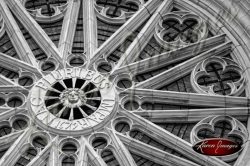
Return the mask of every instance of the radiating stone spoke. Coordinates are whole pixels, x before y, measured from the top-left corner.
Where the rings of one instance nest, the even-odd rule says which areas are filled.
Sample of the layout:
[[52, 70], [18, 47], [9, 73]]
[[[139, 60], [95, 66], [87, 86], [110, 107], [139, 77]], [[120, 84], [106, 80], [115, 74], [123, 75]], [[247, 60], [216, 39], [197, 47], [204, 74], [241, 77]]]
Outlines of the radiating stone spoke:
[[40, 78], [44, 75], [38, 70], [38, 68], [27, 63], [19, 60], [15, 58], [9, 56], [3, 53], [0, 53], [0, 60], [3, 64], [0, 66], [6, 67], [6, 68], [11, 70], [14, 71], [12, 70], [19, 72], [17, 71], [23, 70], [21, 71], [26, 71], [32, 73], [33, 73], [39, 78]]
[[61, 94], [61, 91], [58, 90], [52, 87], [50, 87], [49, 90], [52, 91], [56, 92], [60, 94]]
[[89, 108], [94, 111], [98, 108], [93, 106], [92, 106], [86, 103], [87, 104], [83, 104], [85, 105]]
[[78, 106], [78, 108], [82, 114], [84, 116], [82, 117], [87, 117], [88, 116], [81, 107]]
[[107, 56], [112, 52], [121, 44], [125, 41], [126, 37], [130, 36], [134, 30], [135, 30], [146, 20], [150, 17], [150, 13], [151, 15], [159, 6], [162, 2], [161, 0], [153, 0], [155, 1], [151, 1], [144, 6], [137, 12], [135, 13], [131, 19], [130, 19], [120, 28], [105, 42], [96, 50], [93, 56], [90, 61], [90, 65], [91, 65], [96, 62], [99, 58], [104, 55]]
[[48, 110], [52, 110], [50, 109], [54, 108], [60, 104], [62, 103], [59, 102], [54, 104], [53, 104], [47, 107]]
[[211, 157], [199, 154], [192, 150], [192, 145], [184, 140], [169, 132], [162, 128], [143, 118], [130, 112], [126, 111], [122, 111], [121, 114], [129, 118], [140, 125], [143, 130], [143, 132], [147, 133], [151, 137], [158, 141], [167, 145], [171, 148], [185, 156], [189, 158], [192, 156], [192, 160], [196, 162], [201, 164], [206, 163], [209, 165], [222, 166], [228, 166], [228, 164], [217, 158], [213, 158], [213, 156], [211, 160]]
[[107, 166], [107, 165], [103, 160], [96, 152], [90, 144], [86, 143], [86, 147], [88, 151], [86, 152], [88, 152], [89, 162], [92, 164], [90, 165], [97, 166]]
[[186, 75], [191, 72], [197, 63], [209, 57], [214, 56], [224, 56], [228, 54], [231, 50], [231, 42], [226, 42], [228, 43], [222, 44], [220, 45], [203, 53], [172, 68], [149, 79], [139, 83], [139, 84], [136, 85], [137, 88], [149, 88], [156, 89], [168, 84]]
[[169, 123], [173, 123], [178, 121], [178, 123], [182, 123], [197, 122], [204, 118], [205, 118], [211, 115], [223, 115], [237, 117], [238, 120], [243, 119], [244, 121], [249, 114], [249, 107], [241, 107], [239, 108], [214, 108], [198, 109], [178, 110], [156, 110], [134, 111], [132, 112], [143, 117], [153, 122], [159, 122], [164, 121]]
[[63, 80], [60, 80], [59, 83], [65, 88], [63, 89], [68, 89], [67, 85], [65, 84]]
[[162, 3], [146, 24], [142, 29], [140, 33], [139, 33], [137, 37], [131, 44], [118, 62], [116, 66], [118, 68], [125, 65], [129, 65], [129, 64], [134, 62], [138, 57], [143, 48], [145, 47], [153, 35], [153, 33], [155, 29], [155, 27], [159, 21], [165, 13], [170, 11], [172, 3], [172, 1], [170, 0], [166, 0], [168, 1], [163, 1]]
[[166, 66], [170, 64], [185, 60], [186, 59], [194, 57], [203, 52], [208, 51], [208, 50], [225, 42], [225, 34], [221, 34], [223, 35], [218, 35], [214, 37], [203, 40], [197, 43], [195, 43], [179, 49], [157, 55], [153, 57], [142, 60], [137, 62], [131, 63], [123, 67], [118, 68], [118, 66], [117, 65], [113, 71], [112, 71], [111, 75], [115, 76], [124, 73], [129, 73], [133, 76], [136, 74], [142, 73], [162, 66]]
[[81, 137], [80, 142], [80, 148], [79, 153], [78, 164], [75, 166], [89, 166], [88, 163], [88, 158], [86, 146], [86, 139], [83, 138], [85, 137]]
[[70, 110], [70, 115], [69, 120], [73, 120], [74, 118], [74, 113], [73, 115], [74, 111], [72, 107]]
[[92, 93], [100, 91], [98, 90], [100, 89], [97, 88], [93, 89], [89, 91], [85, 92], [85, 94], [89, 94]]
[[4, 1], [0, 1], [0, 12], [4, 18], [8, 33], [9, 33], [9, 36], [11, 36], [11, 41], [13, 42], [14, 46], [17, 51], [20, 58], [20, 59], [29, 64], [35, 67], [38, 67], [35, 57], [32, 52], [28, 44], [23, 36], [21, 31], [18, 26], [14, 18], [11, 13], [11, 12], [7, 6]]
[[0, 92], [9, 93], [16, 91], [16, 92], [20, 92], [26, 94], [28, 94], [28, 90], [22, 87], [23, 86], [15, 85], [7, 85], [5, 86], [0, 86]]
[[120, 154], [116, 156], [118, 156], [120, 161], [122, 161], [122, 164], [125, 166], [136, 166], [136, 164], [128, 150], [121, 141], [118, 137], [115, 132], [110, 129], [106, 129], [109, 131], [107, 131], [112, 140], [113, 144], [114, 148], [115, 146], [116, 153]]
[[0, 85], [16, 85], [13, 81], [1, 75], [0, 76]]
[[192, 93], [177, 92], [169, 91], [154, 90], [146, 89], [129, 89], [125, 91], [120, 94], [126, 94], [131, 97], [134, 96], [140, 96], [141, 98], [145, 98], [145, 100], [155, 102], [174, 104], [193, 106], [214, 107], [220, 107], [224, 108], [235, 107], [248, 107], [249, 105], [249, 99], [245, 97], [220, 96], [218, 95], [211, 95]]
[[59, 150], [58, 145], [59, 147], [58, 142], [58, 136], [56, 136], [53, 141], [52, 144], [49, 156], [48, 165], [49, 166], [55, 166], [59, 165]]
[[83, 85], [82, 85], [80, 89], [84, 89], [90, 82], [86, 80]]
[[76, 82], [76, 78], [72, 78], [72, 84], [73, 88], [75, 88]]
[[33, 132], [33, 128], [31, 125], [29, 128], [25, 130], [23, 134], [15, 141], [3, 156], [0, 160], [0, 165], [6, 165], [11, 166], [15, 164], [18, 159], [22, 154], [28, 147], [23, 145], [26, 144], [28, 139], [32, 133]]
[[181, 158], [169, 153], [163, 151], [146, 144], [143, 143], [137, 140], [135, 140], [127, 136], [125, 136], [119, 133], [117, 133], [117, 135], [122, 141], [122, 142], [128, 146], [128, 149], [134, 153], [140, 154], [142, 156], [150, 160], [150, 161], [154, 161], [157, 163], [164, 165], [168, 163], [174, 163], [174, 165], [183, 166], [189, 165], [192, 166], [198, 166], [198, 164], [196, 164], [188, 160]]
[[14, 0], [12, 1], [6, 1], [6, 2], [12, 11], [20, 21], [20, 22], [24, 23], [26, 23], [22, 25], [26, 28], [26, 30], [30, 32], [30, 34], [47, 55], [52, 56], [57, 60], [57, 63], [62, 65], [63, 62], [62, 59], [61, 55], [59, 51], [55, 45], [44, 31], [40, 26], [32, 17], [26, 10], [19, 0]]
[[16, 113], [21, 113], [26, 111], [25, 109], [21, 108], [14, 108], [4, 107], [0, 107], [0, 121], [3, 121], [8, 119], [14, 115], [18, 114]]
[[74, 35], [71, 35], [75, 33], [76, 26], [77, 24], [78, 12], [82, 12], [83, 11], [79, 11], [81, 2], [79, 0], [77, 1], [69, 1], [69, 3], [67, 7], [67, 11], [64, 17], [63, 26], [62, 24], [62, 29], [60, 37], [59, 45], [58, 45], [60, 53], [62, 54], [63, 59], [66, 59], [69, 53], [70, 51], [71, 53], [72, 42], [73, 44]]
[[56, 115], [56, 117], [61, 117], [61, 116], [67, 107], [65, 105]]
[[50, 155], [51, 147], [52, 147], [55, 140], [51, 140], [53, 141], [49, 142], [47, 146], [41, 151], [37, 155], [27, 166], [32, 166], [34, 165], [39, 166], [43, 166], [41, 165], [46, 164], [46, 160], [49, 156]]
[[87, 57], [92, 57], [94, 52], [95, 52], [98, 46], [97, 35], [97, 22], [95, 21], [96, 17], [96, 12], [94, 7], [95, 1], [91, 0], [86, 0], [84, 1], [83, 2], [83, 12], [85, 17], [85, 21], [84, 28], [85, 32], [87, 32], [85, 36], [85, 45]]
[[21, 133], [22, 135], [24, 131], [16, 131], [16, 132], [9, 134], [0, 138], [0, 147], [5, 147], [9, 145], [10, 146], [12, 145], [14, 141], [18, 139], [21, 135]]
[[45, 100], [58, 99], [60, 98], [56, 96], [45, 96]]
[[90, 98], [87, 97], [88, 100], [101, 100], [101, 97], [88, 97]]

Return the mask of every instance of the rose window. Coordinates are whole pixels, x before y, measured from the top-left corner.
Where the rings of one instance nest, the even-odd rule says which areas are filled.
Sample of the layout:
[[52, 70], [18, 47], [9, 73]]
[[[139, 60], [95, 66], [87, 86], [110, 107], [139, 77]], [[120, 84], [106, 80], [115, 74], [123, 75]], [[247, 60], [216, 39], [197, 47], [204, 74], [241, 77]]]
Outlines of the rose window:
[[[248, 46], [250, 40], [246, 24], [248, 19], [247, 8], [244, 1], [230, 2], [222, 1], [139, 0], [0, 0], [0, 166], [173, 166], [231, 166], [248, 166], [250, 153], [248, 137], [249, 115], [249, 50]], [[225, 157], [212, 157], [197, 153], [191, 148], [194, 142], [211, 137], [226, 138], [239, 143], [242, 148], [238, 153]], [[235, 8], [229, 11], [228, 4]]]

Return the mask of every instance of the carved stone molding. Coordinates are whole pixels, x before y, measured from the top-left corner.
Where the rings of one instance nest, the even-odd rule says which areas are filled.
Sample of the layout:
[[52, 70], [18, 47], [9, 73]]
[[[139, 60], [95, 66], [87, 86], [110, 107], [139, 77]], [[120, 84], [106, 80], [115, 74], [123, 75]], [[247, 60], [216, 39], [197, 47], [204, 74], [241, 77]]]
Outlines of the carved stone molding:
[[195, 68], [193, 69], [190, 80], [195, 91], [199, 93], [215, 95], [221, 94], [225, 95], [238, 96], [244, 91], [246, 80], [244, 76], [243, 75], [243, 71], [241, 67], [235, 62], [232, 60], [228, 58], [215, 57], [211, 57], [197, 64]]
[[206, 23], [202, 18], [197, 15], [193, 13], [185, 12], [171, 12], [173, 13], [168, 13], [162, 16], [162, 20], [160, 21], [158, 25], [155, 29], [155, 37], [158, 42], [164, 47], [169, 49], [173, 49], [185, 46], [191, 43], [195, 43], [201, 40], [206, 38], [207, 36], [208, 31]]

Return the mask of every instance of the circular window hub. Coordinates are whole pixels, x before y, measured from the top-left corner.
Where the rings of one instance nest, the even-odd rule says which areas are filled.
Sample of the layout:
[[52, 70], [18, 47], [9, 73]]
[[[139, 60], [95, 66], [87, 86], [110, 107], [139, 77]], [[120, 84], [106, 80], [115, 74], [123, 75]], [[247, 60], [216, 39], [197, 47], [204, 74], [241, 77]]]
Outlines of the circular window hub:
[[37, 124], [58, 134], [81, 133], [85, 133], [101, 126], [109, 120], [116, 107], [116, 94], [113, 86], [106, 77], [104, 77], [97, 72], [79, 68], [67, 68], [56, 71], [53, 71], [52, 73], [45, 76], [37, 82], [31, 90], [28, 101], [32, 116]]

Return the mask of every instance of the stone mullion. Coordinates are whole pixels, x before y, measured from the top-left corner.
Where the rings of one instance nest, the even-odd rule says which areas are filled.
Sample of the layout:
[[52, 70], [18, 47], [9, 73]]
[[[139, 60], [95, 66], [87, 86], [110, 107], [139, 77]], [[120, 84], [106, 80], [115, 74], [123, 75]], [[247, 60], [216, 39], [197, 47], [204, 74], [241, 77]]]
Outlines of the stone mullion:
[[79, 154], [76, 166], [89, 166], [88, 161], [88, 159], [86, 147], [86, 141], [83, 136], [82, 138], [81, 136], [80, 143], [80, 147]]
[[27, 166], [35, 166], [33, 165], [38, 166], [44, 166], [42, 165], [46, 163], [46, 158], [48, 157], [51, 150], [51, 148], [53, 144], [54, 141], [51, 141], [43, 150], [39, 152], [35, 158], [33, 159], [32, 160]]
[[139, 115], [151, 121], [152, 122], [162, 122], [163, 120], [168, 122], [169, 123], [173, 123], [178, 121], [178, 123], [183, 123], [198, 122], [202, 119], [207, 117], [211, 115], [219, 115], [232, 116], [240, 120], [240, 119], [245, 120], [249, 113], [248, 114], [249, 107], [239, 107], [235, 108], [214, 108], [198, 109], [176, 110], [154, 110], [132, 111], [137, 115]]
[[163, 2], [149, 20], [132, 43], [130, 45], [126, 51], [122, 56], [115, 67], [116, 68], [118, 68], [122, 66], [130, 64], [135, 61], [140, 54], [141, 50], [145, 47], [152, 37], [154, 35], [155, 27], [164, 14], [165, 12], [169, 12], [171, 9], [173, 1], [171, 0], [167, 0]]
[[163, 0], [152, 0], [141, 7], [141, 9], [136, 13], [120, 28], [106, 41], [97, 49], [93, 55], [92, 59], [90, 61], [90, 65], [94, 65], [92, 64], [96, 62], [95, 61], [103, 56], [106, 58], [110, 53], [114, 51], [117, 47], [125, 41], [127, 37], [131, 35], [133, 32], [134, 31], [139, 28], [139, 27], [143, 22], [147, 20], [156, 9]]
[[20, 135], [24, 132], [22, 131], [16, 131], [14, 132], [9, 134], [1, 137], [0, 140], [0, 151], [1, 151], [9, 147], [9, 145], [10, 147], [12, 143], [15, 142], [16, 138], [17, 140], [19, 136], [22, 136]]
[[17, 72], [23, 71], [27, 71], [28, 72], [33, 73], [39, 78], [41, 78], [43, 75], [36, 67], [29, 64], [25, 62], [19, 60], [15, 58], [14, 58], [2, 53], [0, 53], [0, 61], [2, 62], [1, 66], [8, 69], [13, 71], [13, 70]]
[[74, 38], [74, 35], [76, 28], [80, 6], [81, 0], [72, 1], [74, 0], [70, 1], [67, 7], [67, 11], [64, 17], [63, 26], [62, 24], [62, 29], [60, 37], [59, 46], [59, 50], [64, 60], [71, 51]]
[[130, 89], [123, 91], [125, 92], [121, 92], [121, 95], [126, 95], [127, 93], [127, 97], [136, 96], [140, 96], [141, 100], [144, 101], [150, 101], [151, 99], [155, 102], [171, 104], [191, 106], [207, 107], [211, 107], [211, 106], [220, 108], [241, 107], [249, 107], [249, 99], [245, 97], [221, 96], [223, 95], [209, 95], [194, 93], [177, 92], [169, 91], [154, 90], [148, 89], [140, 89], [132, 88], [134, 89]]
[[0, 165], [3, 166], [13, 166], [25, 151], [29, 148], [28, 141], [28, 140], [30, 136], [33, 132], [34, 128], [31, 126], [24, 131], [24, 132], [11, 146], [5, 153], [0, 160]]
[[0, 1], [0, 12], [4, 20], [5, 27], [10, 39], [14, 46], [14, 47], [18, 54], [20, 59], [32, 65], [37, 68], [38, 68], [38, 64], [37, 63], [34, 55], [28, 44], [23, 35], [15, 20], [6, 4], [5, 5], [5, 1], [1, 0], [3, 1]]
[[[147, 133], [149, 136], [162, 143], [163, 143], [174, 150], [186, 156], [192, 156], [192, 160], [198, 163], [207, 165], [220, 166], [229, 166], [228, 164], [217, 158], [203, 155], [197, 153], [192, 149], [192, 145], [188, 142], [171, 133], [147, 120], [144, 118], [134, 114], [132, 112], [126, 111], [120, 111], [121, 115], [125, 116], [131, 119], [138, 126], [142, 126], [143, 132]], [[130, 144], [132, 143], [134, 142], [130, 142]]]
[[96, 17], [94, 3], [96, 2], [93, 0], [84, 0], [83, 3], [84, 3], [83, 8], [84, 17], [83, 20], [85, 20], [84, 23], [84, 45], [87, 56], [88, 57], [91, 59], [98, 46], [97, 33], [97, 21]]
[[1, 75], [0, 76], [0, 86], [3, 85], [16, 85], [16, 83], [15, 83], [11, 80], [10, 79], [5, 77]]
[[53, 139], [49, 155], [49, 157], [48, 161], [47, 166], [59, 166], [59, 149], [58, 140], [58, 136]]
[[222, 44], [225, 42], [225, 34], [221, 34], [223, 35], [218, 35], [214, 37], [203, 40], [198, 43], [195, 43], [185, 47], [158, 55], [133, 63], [123, 67], [116, 69], [110, 74], [114, 76], [125, 73], [129, 73], [133, 76], [135, 76], [139, 70], [141, 73], [158, 68], [161, 66], [166, 66], [166, 65], [190, 58], [191, 58], [203, 52], [207, 51], [212, 48]]
[[0, 120], [3, 121], [10, 118], [11, 117], [19, 113], [22, 113], [26, 111], [27, 110], [25, 110], [22, 108], [13, 108], [5, 107], [1, 107]]
[[12, 11], [20, 21], [33, 38], [36, 42], [46, 54], [47, 55], [52, 57], [56, 59], [58, 63], [62, 65], [63, 64], [62, 57], [62, 56], [59, 51], [55, 45], [44, 31], [40, 26], [26, 10], [19, 0], [10, 0], [6, 1], [6, 2]]
[[122, 142], [126, 145], [127, 145], [128, 149], [134, 153], [135, 153], [149, 160], [149, 161], [153, 161], [157, 163], [158, 164], [165, 165], [174, 164], [172, 165], [184, 166], [188, 166], [186, 165], [193, 166], [198, 166], [197, 164], [183, 158], [181, 158], [169, 153], [156, 148], [150, 145], [144, 143], [140, 141], [124, 135], [120, 133], [117, 133], [117, 135]]
[[136, 164], [131, 155], [119, 138], [117, 136], [115, 133], [115, 131], [110, 129], [107, 129], [107, 133], [110, 137], [112, 141], [112, 144], [115, 149], [115, 152], [117, 153], [114, 154], [119, 162], [122, 166], [136, 166]]
[[0, 86], [0, 92], [9, 93], [13, 92], [13, 91], [22, 93], [27, 94], [28, 94], [29, 91], [23, 87], [18, 85], [17, 83], [16, 85], [12, 85]]
[[222, 44], [212, 49], [197, 56], [171, 68], [168, 70], [146, 80], [137, 84], [136, 87], [137, 88], [149, 88], [156, 89], [173, 82], [186, 75], [190, 73], [197, 64], [198, 63], [204, 60], [209, 57], [218, 55], [219, 56], [227, 55], [231, 50], [231, 42], [226, 42], [228, 43]]
[[97, 154], [97, 153], [93, 148], [87, 141], [86, 139], [85, 142], [87, 144], [85, 144], [88, 155], [88, 159], [90, 159], [87, 161], [91, 163], [91, 165], [96, 166], [107, 166], [106, 164], [100, 156], [100, 155]]
[[[226, 33], [230, 38], [233, 42], [236, 47], [233, 51], [237, 60], [242, 67], [244, 72], [244, 76], [250, 81], [250, 60], [249, 56], [250, 52], [249, 45], [250, 41], [249, 34], [249, 29], [250, 25], [249, 21], [250, 17], [247, 11], [236, 3], [242, 3], [239, 1], [225, 1], [221, 0], [217, 1], [200, 1], [192, 0], [190, 1], [176, 0], [176, 3], [180, 4], [186, 8], [198, 13], [203, 16], [207, 18], [212, 26], [216, 27], [219, 32]], [[234, 165], [237, 166], [246, 166], [250, 165], [250, 139], [244, 144], [245, 148], [241, 153]], [[246, 86], [246, 95], [249, 96], [250, 88], [249, 81], [247, 81]], [[248, 124], [247, 129], [248, 127], [249, 139], [250, 137], [250, 118], [249, 116]], [[246, 7], [247, 5], [243, 6]]]

